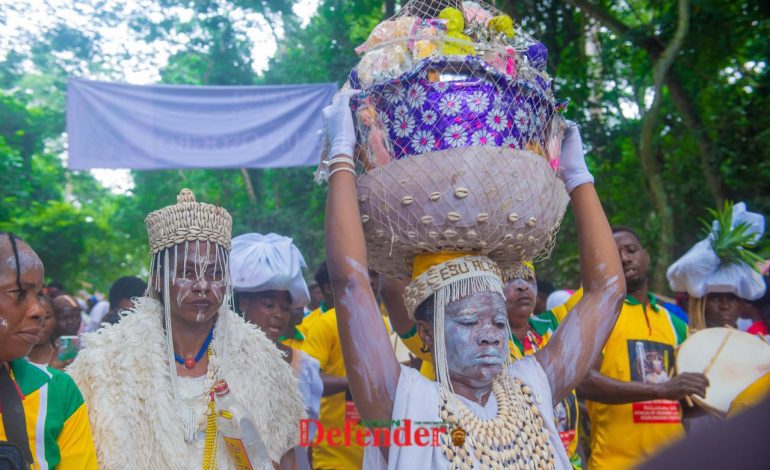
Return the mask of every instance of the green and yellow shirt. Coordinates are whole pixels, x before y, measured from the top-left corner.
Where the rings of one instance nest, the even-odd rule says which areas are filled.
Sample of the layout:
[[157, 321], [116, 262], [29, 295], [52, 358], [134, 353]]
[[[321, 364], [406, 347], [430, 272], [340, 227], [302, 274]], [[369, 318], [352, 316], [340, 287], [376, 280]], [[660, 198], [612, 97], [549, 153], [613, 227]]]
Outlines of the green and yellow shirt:
[[[675, 364], [675, 352], [678, 345], [687, 338], [687, 327], [680, 319], [658, 304], [656, 297], [650, 294], [647, 305], [630, 296], [626, 298], [617, 321], [606, 343], [599, 372], [608, 377], [622, 381], [635, 381], [647, 383], [663, 383], [668, 381]], [[679, 402], [666, 400], [651, 400], [651, 401], [612, 405], [586, 401], [591, 427], [591, 455], [588, 466], [592, 470], [629, 468], [663, 447], [670, 444], [683, 435]]]
[[293, 349], [301, 350], [305, 337], [299, 329], [295, 327], [294, 336], [283, 336], [283, 335], [279, 337], [279, 342]]
[[[23, 359], [11, 361], [11, 377], [16, 383], [21, 393], [31, 452], [35, 462], [33, 469], [88, 470], [97, 468], [96, 453], [86, 408], [83, 398], [77, 386], [70, 376], [65, 373], [49, 368], [40, 368]], [[6, 440], [6, 435], [2, 421], [0, 421], [0, 440]]]

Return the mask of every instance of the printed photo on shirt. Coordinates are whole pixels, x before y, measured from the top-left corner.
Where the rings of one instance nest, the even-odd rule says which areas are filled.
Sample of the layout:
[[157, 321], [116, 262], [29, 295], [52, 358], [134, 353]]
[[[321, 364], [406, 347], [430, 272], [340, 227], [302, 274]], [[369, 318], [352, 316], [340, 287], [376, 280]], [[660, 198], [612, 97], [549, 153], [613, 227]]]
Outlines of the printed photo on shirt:
[[667, 382], [670, 376], [669, 374], [674, 365], [674, 350], [672, 346], [667, 344], [644, 340], [628, 340], [628, 346], [631, 380], [639, 382], [658, 384]]

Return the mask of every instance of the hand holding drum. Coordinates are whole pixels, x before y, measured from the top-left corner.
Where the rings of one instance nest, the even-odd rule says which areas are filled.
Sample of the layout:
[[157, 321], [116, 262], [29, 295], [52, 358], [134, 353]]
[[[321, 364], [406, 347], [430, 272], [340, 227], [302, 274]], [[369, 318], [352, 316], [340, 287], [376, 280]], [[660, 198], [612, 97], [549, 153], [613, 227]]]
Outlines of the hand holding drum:
[[[726, 417], [732, 402], [743, 390], [770, 371], [770, 345], [757, 337], [744, 332], [728, 328], [708, 328], [691, 335], [679, 348], [676, 360], [678, 375], [668, 384], [678, 381], [671, 390], [671, 398], [676, 400], [675, 395], [690, 394], [696, 403], [707, 411], [721, 417]], [[703, 379], [706, 379], [706, 393], [697, 393], [704, 388]]]

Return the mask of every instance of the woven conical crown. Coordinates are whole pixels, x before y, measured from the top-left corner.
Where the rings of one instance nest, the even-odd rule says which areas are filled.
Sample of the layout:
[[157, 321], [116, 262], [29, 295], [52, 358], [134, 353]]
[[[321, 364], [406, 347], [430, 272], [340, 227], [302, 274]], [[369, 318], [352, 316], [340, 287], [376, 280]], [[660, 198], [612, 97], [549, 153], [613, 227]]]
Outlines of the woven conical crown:
[[183, 189], [177, 197], [177, 203], [152, 212], [145, 219], [152, 254], [186, 241], [210, 241], [230, 251], [231, 245], [232, 218], [224, 208], [210, 204], [197, 202], [195, 196], [191, 190]]

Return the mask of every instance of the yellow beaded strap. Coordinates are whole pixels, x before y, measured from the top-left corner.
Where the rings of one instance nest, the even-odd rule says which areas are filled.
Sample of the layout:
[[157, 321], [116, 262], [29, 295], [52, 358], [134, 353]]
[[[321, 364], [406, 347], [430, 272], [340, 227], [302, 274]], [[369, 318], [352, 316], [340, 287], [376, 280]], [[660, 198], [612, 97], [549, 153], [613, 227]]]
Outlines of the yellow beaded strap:
[[[215, 408], [215, 404], [213, 396], [214, 391], [213, 386], [209, 392], [207, 415], [203, 456], [203, 470], [216, 470], [217, 436], [217, 430]], [[211, 347], [209, 347], [207, 353], [209, 364], [209, 368], [212, 356]]]

